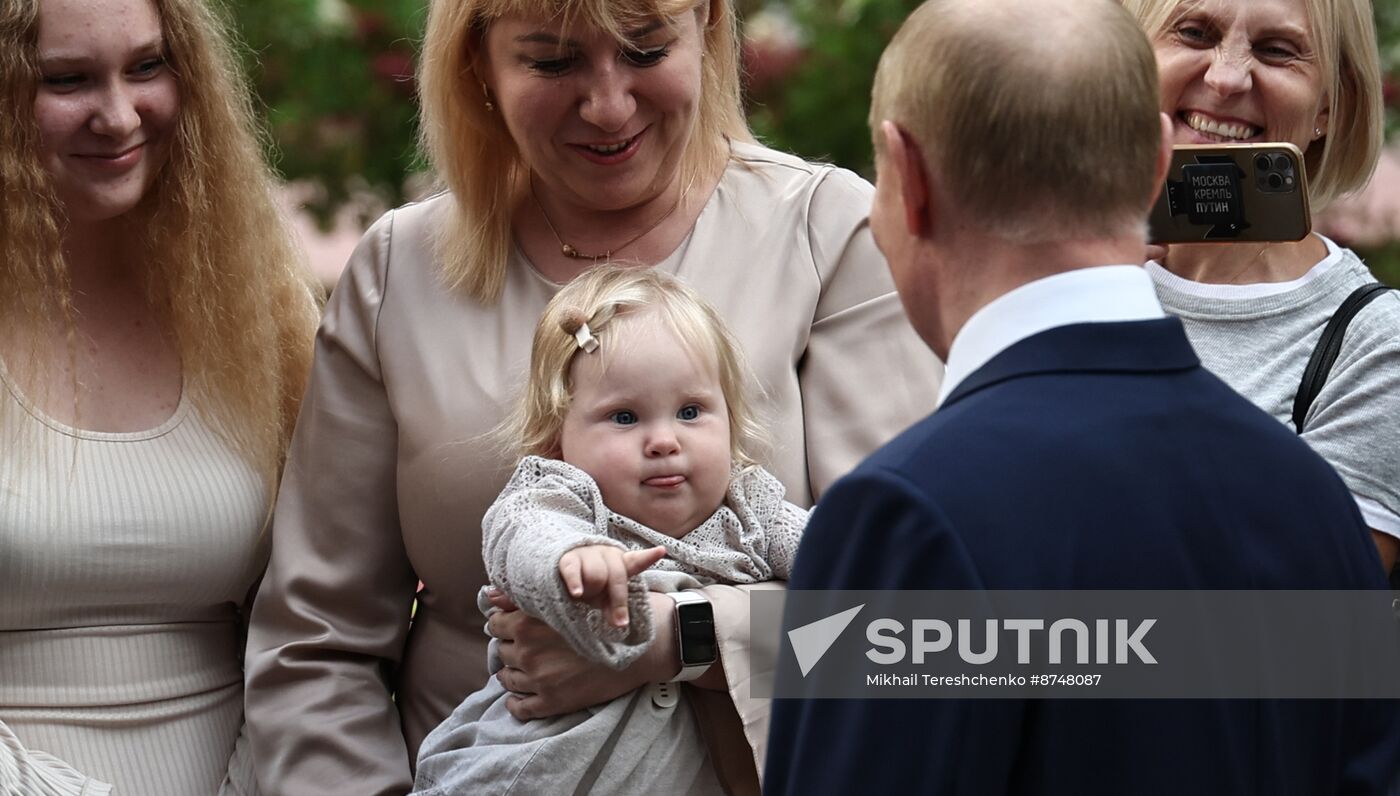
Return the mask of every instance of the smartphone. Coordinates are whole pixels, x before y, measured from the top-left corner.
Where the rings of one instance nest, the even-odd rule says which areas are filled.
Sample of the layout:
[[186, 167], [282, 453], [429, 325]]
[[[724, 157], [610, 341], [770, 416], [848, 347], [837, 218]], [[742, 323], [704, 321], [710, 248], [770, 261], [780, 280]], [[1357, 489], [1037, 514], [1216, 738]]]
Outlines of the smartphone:
[[1185, 145], [1174, 147], [1172, 163], [1162, 192], [1154, 205], [1149, 220], [1149, 240], [1156, 244], [1217, 242], [1279, 242], [1300, 240], [1310, 233], [1311, 223], [1303, 158], [1299, 148], [1286, 142], [1211, 146]]

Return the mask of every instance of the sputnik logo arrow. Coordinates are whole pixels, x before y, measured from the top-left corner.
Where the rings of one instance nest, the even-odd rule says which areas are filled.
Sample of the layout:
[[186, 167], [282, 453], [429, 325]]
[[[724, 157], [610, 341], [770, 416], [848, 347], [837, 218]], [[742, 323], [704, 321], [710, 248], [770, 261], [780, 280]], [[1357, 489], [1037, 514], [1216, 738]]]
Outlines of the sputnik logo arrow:
[[809, 673], [864, 607], [865, 603], [797, 628], [788, 631], [789, 639], [803, 678]]

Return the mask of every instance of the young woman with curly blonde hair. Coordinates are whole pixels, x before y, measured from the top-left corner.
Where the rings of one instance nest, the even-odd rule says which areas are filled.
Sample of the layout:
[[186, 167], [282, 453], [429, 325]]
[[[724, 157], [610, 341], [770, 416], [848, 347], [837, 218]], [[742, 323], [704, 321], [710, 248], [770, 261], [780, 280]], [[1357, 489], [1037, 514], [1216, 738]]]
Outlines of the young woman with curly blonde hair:
[[202, 0], [5, 0], [0, 15], [0, 184], [0, 672], [0, 792], [188, 794], [251, 790], [251, 766], [234, 751], [242, 723], [241, 644], [244, 606], [265, 561], [264, 529], [307, 369], [318, 303], [273, 195], [245, 86], [221, 19]]

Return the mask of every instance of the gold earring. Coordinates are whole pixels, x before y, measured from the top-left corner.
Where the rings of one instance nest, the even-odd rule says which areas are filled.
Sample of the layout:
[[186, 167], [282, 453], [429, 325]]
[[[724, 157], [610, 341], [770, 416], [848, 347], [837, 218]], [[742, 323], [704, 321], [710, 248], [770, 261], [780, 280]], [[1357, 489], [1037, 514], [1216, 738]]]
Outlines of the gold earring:
[[487, 112], [494, 112], [495, 108], [494, 104], [491, 99], [489, 92], [483, 81], [480, 84], [483, 96], [484, 96], [484, 107]]

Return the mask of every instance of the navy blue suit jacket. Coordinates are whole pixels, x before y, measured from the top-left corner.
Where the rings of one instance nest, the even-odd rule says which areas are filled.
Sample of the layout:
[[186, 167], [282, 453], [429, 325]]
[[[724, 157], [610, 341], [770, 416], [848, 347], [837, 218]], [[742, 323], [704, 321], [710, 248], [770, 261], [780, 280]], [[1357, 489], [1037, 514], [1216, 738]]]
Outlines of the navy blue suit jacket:
[[[1350, 495], [1336, 474], [1298, 438], [1201, 367], [1177, 320], [1067, 325], [1038, 334], [1006, 349], [959, 385], [940, 409], [877, 452], [822, 497], [805, 534], [790, 585], [800, 589], [1385, 589], [1376, 551]], [[1382, 793], [1400, 758], [1400, 716], [1393, 701], [928, 700], [774, 700], [764, 791], [773, 794], [1230, 794]]]

